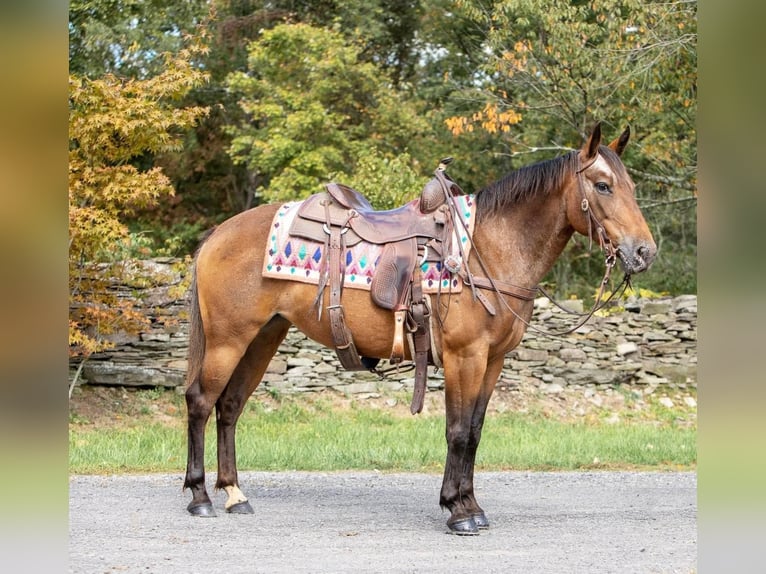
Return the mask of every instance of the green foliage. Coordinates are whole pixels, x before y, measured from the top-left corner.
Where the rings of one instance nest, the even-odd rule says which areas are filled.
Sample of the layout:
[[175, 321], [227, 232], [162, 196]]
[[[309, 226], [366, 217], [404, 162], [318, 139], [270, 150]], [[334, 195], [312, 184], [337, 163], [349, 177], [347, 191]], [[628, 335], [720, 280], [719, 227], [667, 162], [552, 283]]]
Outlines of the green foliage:
[[362, 192], [376, 209], [392, 209], [416, 198], [429, 178], [418, 175], [414, 169], [412, 160], [409, 155], [405, 153], [391, 159], [370, 154], [360, 157], [354, 175], [341, 181]]
[[[640, 2], [636, 0], [607, 0], [600, 2], [557, 0], [497, 0], [491, 3], [465, 0], [458, 3], [468, 16], [487, 28], [486, 42], [490, 56], [484, 63], [483, 102], [468, 114], [454, 115], [446, 124], [457, 136], [477, 129], [496, 134], [507, 143], [509, 155], [533, 161], [576, 147], [595, 120], [604, 120], [616, 135], [626, 125], [632, 126], [633, 137], [624, 158], [637, 185], [637, 196], [661, 248], [654, 274], [641, 277], [659, 291], [670, 278], [673, 290], [695, 290], [696, 224], [696, 2]], [[581, 291], [583, 282], [594, 281], [602, 270], [576, 248], [572, 256], [559, 262], [552, 275], [556, 283], [571, 291]], [[571, 275], [574, 281], [563, 281], [565, 275]]]
[[164, 66], [162, 53], [178, 53], [183, 47], [184, 35], [193, 32], [207, 11], [208, 0], [186, 0], [179, 2], [168, 0], [69, 0], [69, 73], [94, 78], [109, 74], [125, 77], [149, 77], [160, 73]]
[[[166, 0], [74, 0], [69, 4], [70, 70], [76, 79], [153, 78], [166, 68], [164, 52], [179, 54], [189, 33], [204, 19], [209, 50], [191, 55], [192, 66], [209, 74], [210, 82], [196, 84], [169, 105], [179, 108], [209, 108], [190, 131], [170, 127], [176, 148], [152, 146], [112, 164], [112, 190], [139, 176], [146, 195], [121, 208], [120, 223], [127, 223], [135, 242], [119, 251], [137, 254], [192, 253], [202, 232], [234, 214], [265, 201], [307, 196], [331, 178], [352, 185], [370, 196], [378, 207], [391, 207], [416, 194], [440, 157], [454, 156], [449, 172], [467, 193], [474, 192], [513, 169], [576, 147], [596, 119], [604, 120], [606, 133], [617, 134], [629, 123], [633, 134], [624, 159], [637, 185], [638, 200], [661, 250], [653, 268], [635, 279], [643, 287], [675, 293], [696, 291], [696, 3], [628, 0], [437, 0], [403, 1], [309, 0], [191, 0], [175, 4]], [[547, 279], [561, 295], [589, 296], [604, 268], [598, 252], [588, 253], [582, 242], [570, 246]], [[98, 256], [115, 256], [126, 230], [95, 208], [79, 227], [93, 229], [93, 238], [77, 240], [111, 246]], [[100, 174], [92, 170], [77, 177], [86, 182]], [[117, 137], [104, 148], [124, 145]], [[110, 190], [103, 182], [94, 188]]]
[[[135, 227], [152, 230], [154, 237], [166, 229], [193, 222], [201, 227], [211, 227], [227, 217], [254, 206], [265, 198], [256, 194], [266, 183], [260, 174], [248, 169], [245, 163], [234, 163], [228, 153], [232, 137], [224, 126], [243, 125], [250, 121], [238, 103], [240, 94], [227, 89], [226, 78], [234, 72], [247, 73], [248, 46], [266, 31], [285, 22], [302, 23], [334, 30], [358, 46], [360, 61], [375, 63], [388, 75], [395, 90], [407, 92], [412, 100], [414, 86], [410, 84], [417, 72], [420, 53], [415, 33], [420, 24], [420, 2], [372, 0], [361, 3], [356, 0], [312, 1], [215, 0], [207, 25], [210, 29], [209, 52], [202, 61], [211, 78], [209, 85], [191, 92], [187, 101], [212, 108], [189, 136], [182, 152], [165, 154], [155, 159], [172, 181], [177, 193], [173, 201], [162, 203], [140, 215]], [[190, 251], [197, 245], [195, 241], [183, 241]], [[435, 158], [429, 155], [424, 158], [431, 164]], [[395, 149], [392, 157], [405, 150]]]
[[144, 219], [130, 222], [129, 226], [131, 230], [125, 252], [126, 257], [133, 258], [166, 257], [179, 257], [193, 253], [207, 229], [203, 221], [186, 222], [182, 221], [170, 223], [165, 226], [154, 226], [151, 221]]
[[111, 290], [111, 283], [128, 269], [123, 260], [131, 242], [125, 219], [136, 210], [153, 204], [163, 196], [173, 195], [173, 187], [159, 168], [141, 169], [134, 163], [145, 153], [156, 153], [179, 148], [177, 132], [192, 125], [206, 110], [198, 107], [176, 107], [172, 104], [205, 80], [205, 75], [189, 63], [194, 47], [165, 58], [165, 70], [159, 75], [143, 80], [121, 80], [111, 74], [95, 80], [72, 75], [70, 79], [69, 108], [69, 270], [70, 310], [69, 333], [70, 353], [88, 355], [110, 345], [103, 337], [121, 329], [134, 330], [142, 326], [146, 320], [126, 301]]
[[[491, 55], [485, 62], [487, 92], [494, 97], [488, 101], [489, 110], [472, 121], [486, 129], [498, 129], [523, 119], [523, 139], [516, 139], [517, 148], [523, 151], [534, 143], [531, 139], [541, 140], [541, 144], [576, 145], [596, 120], [604, 119], [617, 130], [627, 123], [634, 125], [642, 136], [644, 155], [688, 169], [693, 166], [694, 123], [696, 111], [696, 2], [665, 3], [630, 0], [605, 0], [601, 2], [571, 2], [567, 0], [495, 0], [487, 10], [486, 3], [464, 0], [459, 3], [470, 16], [488, 27], [487, 40]], [[663, 141], [671, 134], [678, 136], [678, 141]], [[658, 147], [648, 146], [647, 141], [662, 142]], [[510, 115], [504, 118], [492, 117], [492, 113]], [[653, 130], [662, 125], [662, 136]]]
[[250, 121], [231, 128], [232, 138], [231, 153], [236, 162], [243, 163], [261, 180], [263, 198], [269, 201], [303, 198], [319, 190], [322, 183], [334, 176], [351, 174], [362, 155], [373, 153], [393, 156], [406, 150], [408, 141], [423, 124], [414, 108], [390, 89], [381, 70], [371, 63], [360, 61], [360, 47], [347, 44], [343, 36], [335, 32], [302, 24], [278, 26], [266, 32], [251, 47], [248, 61], [249, 73], [233, 73], [228, 80], [229, 89], [241, 95], [240, 104]]

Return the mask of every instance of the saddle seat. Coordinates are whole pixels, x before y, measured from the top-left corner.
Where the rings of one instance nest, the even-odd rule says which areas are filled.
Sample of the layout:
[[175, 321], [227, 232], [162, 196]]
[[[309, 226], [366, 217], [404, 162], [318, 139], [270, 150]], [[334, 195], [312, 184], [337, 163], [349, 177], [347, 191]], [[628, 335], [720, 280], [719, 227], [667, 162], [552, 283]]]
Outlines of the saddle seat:
[[334, 183], [330, 183], [326, 187], [328, 191], [331, 195], [338, 203], [347, 208], [354, 209], [360, 213], [367, 213], [376, 211], [362, 193], [346, 185]]
[[[435, 239], [442, 237], [449, 207], [445, 203], [431, 213], [423, 213], [420, 209], [420, 199], [414, 200], [398, 208], [382, 211], [375, 211], [363, 195], [350, 187], [337, 183], [329, 183], [325, 186], [327, 191], [313, 196], [306, 200], [299, 211], [290, 233], [321, 241], [326, 237], [325, 224], [351, 228], [354, 233], [350, 235], [346, 232], [346, 245], [351, 246], [362, 240], [376, 244], [386, 244], [416, 237]], [[311, 221], [319, 223], [311, 225]]]

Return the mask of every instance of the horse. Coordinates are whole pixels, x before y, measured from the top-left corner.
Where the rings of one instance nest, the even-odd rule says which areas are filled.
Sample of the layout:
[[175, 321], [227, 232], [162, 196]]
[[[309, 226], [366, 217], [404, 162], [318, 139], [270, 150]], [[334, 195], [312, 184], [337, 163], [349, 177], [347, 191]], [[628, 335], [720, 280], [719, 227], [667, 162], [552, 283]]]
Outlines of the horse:
[[[505, 355], [519, 345], [533, 314], [533, 298], [516, 296], [501, 286], [505, 285], [532, 291], [549, 271], [575, 232], [593, 238], [594, 231], [620, 262], [627, 278], [648, 268], [657, 254], [657, 246], [635, 199], [635, 186], [620, 157], [630, 137], [629, 126], [609, 145], [601, 144], [601, 123], [596, 124], [580, 148], [515, 170], [475, 194], [476, 214], [473, 242], [476, 257], [468, 257], [467, 265], [489, 280], [479, 287], [485, 299], [494, 301], [492, 314], [469, 288], [441, 299], [448, 308], [432, 337], [443, 367], [444, 379], [447, 453], [438, 504], [450, 513], [447, 533], [472, 536], [489, 527], [489, 521], [474, 492], [474, 466], [488, 403], [503, 367]], [[186, 509], [192, 516], [216, 516], [205, 485], [204, 440], [205, 426], [215, 406], [217, 438], [217, 480], [214, 489], [226, 491], [225, 511], [250, 515], [254, 510], [239, 487], [235, 451], [235, 427], [247, 400], [256, 389], [291, 325], [322, 345], [333, 347], [330, 319], [315, 312], [316, 285], [264, 277], [262, 270], [271, 222], [281, 203], [257, 206], [225, 220], [204, 239], [195, 254], [190, 291], [190, 341], [185, 396], [187, 410], [188, 458], [183, 490], [191, 489], [192, 499]], [[395, 327], [392, 313], [371, 303], [369, 292], [349, 288], [342, 292], [347, 326], [356, 337], [358, 352], [365, 357], [388, 359]], [[484, 264], [478, 268], [479, 254]]]

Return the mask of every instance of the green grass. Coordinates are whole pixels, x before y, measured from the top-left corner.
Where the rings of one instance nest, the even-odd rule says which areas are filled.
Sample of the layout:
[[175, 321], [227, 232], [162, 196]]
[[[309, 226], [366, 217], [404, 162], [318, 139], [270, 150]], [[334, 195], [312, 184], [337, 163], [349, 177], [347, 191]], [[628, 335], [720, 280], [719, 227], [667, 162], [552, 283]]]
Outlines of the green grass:
[[[306, 406], [297, 401], [283, 401], [275, 408], [251, 400], [239, 422], [237, 438], [238, 462], [240, 470], [319, 470], [374, 469], [386, 471], [410, 471], [441, 472], [446, 451], [443, 414], [405, 418], [380, 409], [354, 405], [350, 408], [336, 409], [320, 402]], [[538, 414], [507, 413], [487, 415], [477, 462], [477, 470], [498, 470], [647, 469], [692, 469], [696, 464], [696, 428], [680, 425], [671, 417], [611, 424], [602, 419], [573, 422], [554, 420]], [[70, 426], [70, 472], [75, 473], [165, 472], [184, 471], [186, 459], [185, 431], [180, 416], [177, 424], [147, 423], [110, 428], [98, 428], [75, 421]], [[215, 431], [212, 421], [207, 430], [206, 469], [215, 470]]]

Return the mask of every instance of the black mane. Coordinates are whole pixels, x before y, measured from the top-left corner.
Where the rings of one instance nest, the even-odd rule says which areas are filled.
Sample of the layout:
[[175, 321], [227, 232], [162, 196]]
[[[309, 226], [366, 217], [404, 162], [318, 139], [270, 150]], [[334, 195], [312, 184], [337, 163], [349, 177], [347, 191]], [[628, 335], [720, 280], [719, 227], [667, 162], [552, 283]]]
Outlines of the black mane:
[[[476, 193], [477, 220], [498, 214], [510, 207], [527, 201], [535, 197], [542, 196], [561, 186], [566, 178], [576, 173], [579, 168], [579, 151], [575, 150], [558, 157], [522, 167], [510, 173]], [[610, 147], [601, 145], [598, 153], [607, 161], [619, 183], [624, 186], [630, 182], [630, 178], [619, 156]]]
[[568, 175], [576, 171], [578, 163], [578, 151], [573, 151], [564, 155], [523, 167], [509, 173], [502, 178], [479, 191], [476, 196], [477, 212], [477, 218], [490, 217], [495, 214], [503, 211], [510, 206], [524, 202], [536, 196], [547, 194], [551, 189], [558, 188]]

